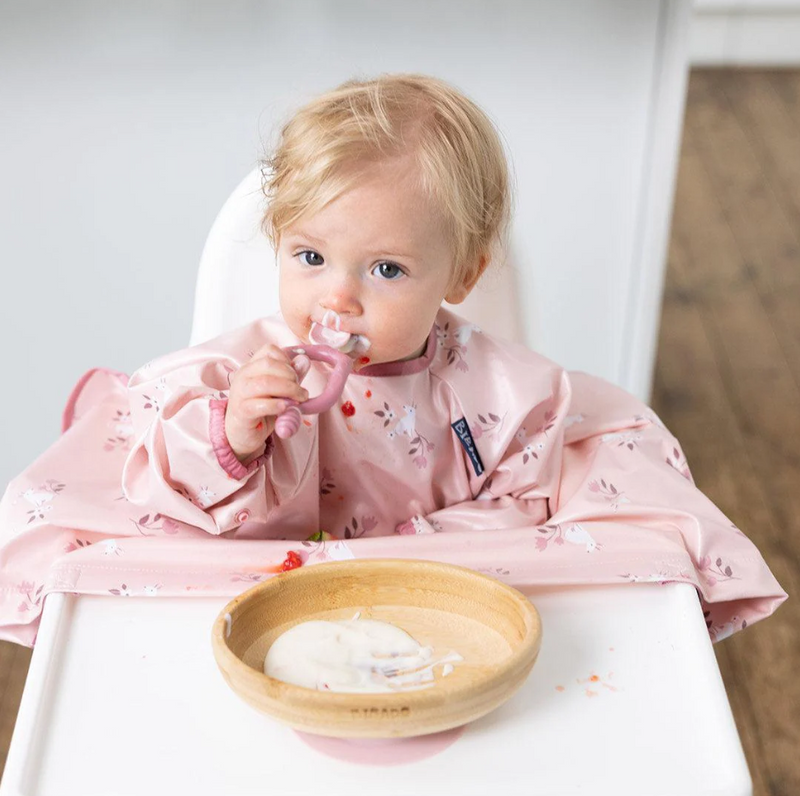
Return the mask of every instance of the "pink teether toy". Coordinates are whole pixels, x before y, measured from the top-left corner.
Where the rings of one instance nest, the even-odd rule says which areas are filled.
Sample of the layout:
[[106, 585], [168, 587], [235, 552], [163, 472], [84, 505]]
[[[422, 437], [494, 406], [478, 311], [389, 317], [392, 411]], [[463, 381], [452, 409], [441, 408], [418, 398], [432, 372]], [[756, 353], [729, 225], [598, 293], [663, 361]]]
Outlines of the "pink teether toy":
[[346, 380], [353, 368], [353, 361], [346, 355], [328, 346], [320, 345], [290, 347], [283, 350], [293, 359], [304, 354], [309, 360], [325, 362], [333, 366], [333, 370], [322, 393], [300, 404], [293, 401], [287, 401], [290, 406], [276, 418], [275, 432], [278, 437], [286, 439], [294, 435], [300, 427], [301, 414], [319, 414], [331, 408], [341, 396]]

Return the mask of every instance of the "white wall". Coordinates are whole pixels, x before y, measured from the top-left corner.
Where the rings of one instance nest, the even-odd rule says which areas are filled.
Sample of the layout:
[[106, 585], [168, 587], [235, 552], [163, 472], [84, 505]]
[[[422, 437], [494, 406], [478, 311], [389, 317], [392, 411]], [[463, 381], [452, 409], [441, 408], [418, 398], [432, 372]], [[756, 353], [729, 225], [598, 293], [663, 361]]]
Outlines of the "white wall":
[[800, 66], [800, 0], [695, 0], [690, 41], [691, 63], [697, 66], [789, 67]]
[[2, 430], [0, 441], [0, 488], [59, 435], [60, 413], [73, 383], [89, 368], [102, 365], [129, 372], [153, 356], [185, 345], [189, 339], [193, 281], [205, 237], [223, 200], [257, 158], [261, 122], [271, 122], [269, 100], [259, 88], [264, 66], [258, 59], [258, 48], [268, 43], [262, 29], [213, 4], [174, 4], [142, 13], [129, 3], [57, 2], [0, 7], [0, 219], [0, 264], [3, 276], [3, 310], [0, 317], [3, 363], [0, 379]]
[[[681, 50], [663, 46], [663, 28], [680, 25], [673, 0], [501, 0], [406, 0], [401, 4], [360, 0], [265, 0], [261, 2], [166, 0], [147, 4], [105, 0], [0, 4], [0, 203], [0, 261], [5, 282], [0, 327], [3, 349], [0, 487], [58, 437], [60, 413], [72, 385], [86, 369], [102, 365], [129, 372], [152, 357], [188, 344], [196, 269], [206, 235], [225, 198], [257, 161], [262, 139], [291, 105], [354, 74], [401, 70], [431, 72], [460, 85], [495, 116], [513, 154], [518, 183], [515, 252], [519, 281], [533, 298], [522, 322], [528, 342], [568, 367], [583, 369], [626, 384], [632, 360], [645, 363], [630, 380], [645, 394], [657, 320], [682, 94]], [[662, 71], [670, 57], [676, 80], [664, 91]]]

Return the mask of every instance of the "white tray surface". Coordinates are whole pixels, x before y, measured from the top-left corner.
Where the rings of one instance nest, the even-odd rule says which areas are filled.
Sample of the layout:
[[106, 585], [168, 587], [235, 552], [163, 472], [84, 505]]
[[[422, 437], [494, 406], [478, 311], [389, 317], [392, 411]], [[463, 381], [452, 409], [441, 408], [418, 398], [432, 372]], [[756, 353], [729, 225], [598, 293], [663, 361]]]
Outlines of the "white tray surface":
[[586, 794], [624, 796], [738, 796], [750, 793], [749, 775], [694, 589], [685, 585], [636, 585], [550, 589], [530, 593], [544, 621], [543, 646], [533, 673], [512, 701], [471, 726], [448, 750], [420, 762], [384, 768], [344, 763], [312, 751], [290, 730], [244, 704], [226, 685], [212, 657], [209, 629], [226, 600], [215, 598], [116, 598], [56, 595], [49, 597], [0, 793], [4, 796], [87, 796], [183, 794], [223, 796], [313, 794], [346, 796], [379, 788], [381, 796], [484, 796], [491, 792], [508, 796]]

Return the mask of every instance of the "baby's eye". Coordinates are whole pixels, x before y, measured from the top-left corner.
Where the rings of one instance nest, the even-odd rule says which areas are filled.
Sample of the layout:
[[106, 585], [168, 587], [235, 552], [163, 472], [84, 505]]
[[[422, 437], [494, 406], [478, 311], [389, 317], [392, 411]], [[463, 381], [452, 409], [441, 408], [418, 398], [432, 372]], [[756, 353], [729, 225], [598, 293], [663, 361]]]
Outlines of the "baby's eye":
[[304, 264], [311, 266], [318, 266], [324, 263], [322, 256], [312, 250], [304, 250], [297, 255]]
[[388, 280], [394, 280], [404, 275], [404, 273], [398, 265], [390, 262], [382, 262], [377, 265], [373, 271], [381, 277]]

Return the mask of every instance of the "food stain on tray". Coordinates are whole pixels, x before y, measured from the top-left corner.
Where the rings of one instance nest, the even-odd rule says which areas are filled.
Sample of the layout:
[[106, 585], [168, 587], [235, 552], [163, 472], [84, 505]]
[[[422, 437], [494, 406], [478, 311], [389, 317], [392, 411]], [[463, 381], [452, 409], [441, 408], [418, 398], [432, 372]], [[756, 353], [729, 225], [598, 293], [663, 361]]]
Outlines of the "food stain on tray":
[[[613, 679], [614, 673], [610, 671], [604, 678], [593, 672], [589, 676], [583, 679], [579, 678], [574, 679], [576, 684], [584, 687], [584, 695], [591, 698], [599, 696], [601, 689], [605, 689], [611, 692], [619, 692], [621, 688], [608, 682]], [[555, 690], [562, 693], [567, 690], [564, 685], [560, 684], [555, 686]]]

